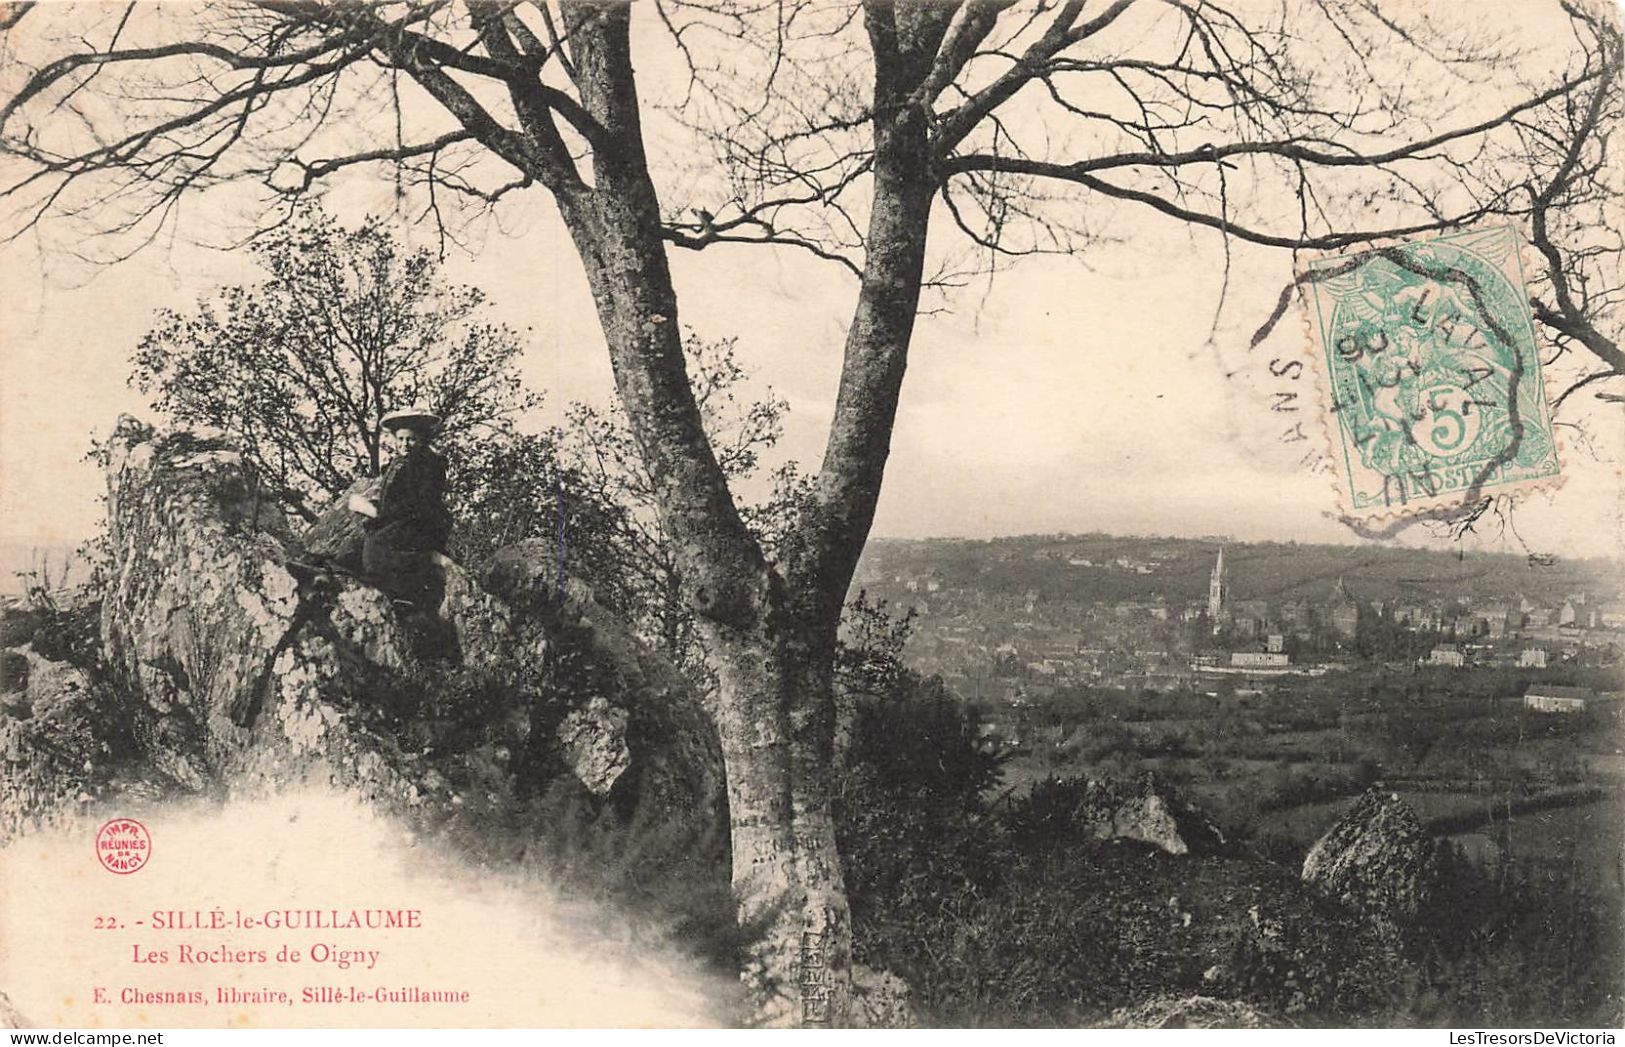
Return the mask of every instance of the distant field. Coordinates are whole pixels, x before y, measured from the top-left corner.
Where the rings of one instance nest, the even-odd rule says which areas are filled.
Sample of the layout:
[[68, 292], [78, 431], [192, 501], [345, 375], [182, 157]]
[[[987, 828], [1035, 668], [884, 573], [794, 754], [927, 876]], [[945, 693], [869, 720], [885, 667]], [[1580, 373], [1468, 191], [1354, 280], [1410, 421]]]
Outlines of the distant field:
[[1540, 812], [1514, 818], [1502, 827], [1509, 855], [1515, 859], [1522, 857], [1545, 858], [1571, 870], [1595, 888], [1618, 892], [1625, 889], [1625, 815], [1616, 799], [1584, 805]]
[[[1625, 759], [1618, 725], [1606, 718], [1556, 718], [1525, 714], [1519, 698], [1467, 697], [1499, 684], [1485, 677], [1446, 701], [1428, 701], [1409, 691], [1359, 680], [1359, 713], [1329, 712], [1339, 726], [1303, 726], [1326, 706], [1297, 694], [1241, 705], [1217, 702], [1210, 717], [1193, 716], [1181, 702], [1165, 702], [1166, 720], [1140, 716], [1155, 709], [1131, 698], [1099, 705], [1100, 715], [1045, 728], [1042, 709], [1025, 710], [1024, 745], [1005, 765], [1005, 784], [1019, 793], [1045, 777], [1120, 777], [1150, 771], [1179, 788], [1221, 824], [1278, 860], [1291, 863], [1342, 816], [1369, 781], [1397, 791], [1433, 831], [1451, 834], [1475, 861], [1493, 867], [1509, 855], [1520, 864], [1539, 856], [1569, 863], [1579, 886], [1619, 898], [1625, 827]], [[1548, 861], [1541, 875], [1560, 875]]]
[[[1350, 806], [1354, 798], [1350, 796], [1336, 800], [1303, 805], [1269, 813], [1260, 822], [1262, 830], [1275, 832], [1307, 845], [1324, 833]], [[1483, 794], [1471, 793], [1398, 790], [1397, 794], [1413, 809], [1424, 823], [1443, 817], [1470, 814], [1484, 809], [1494, 798]]]

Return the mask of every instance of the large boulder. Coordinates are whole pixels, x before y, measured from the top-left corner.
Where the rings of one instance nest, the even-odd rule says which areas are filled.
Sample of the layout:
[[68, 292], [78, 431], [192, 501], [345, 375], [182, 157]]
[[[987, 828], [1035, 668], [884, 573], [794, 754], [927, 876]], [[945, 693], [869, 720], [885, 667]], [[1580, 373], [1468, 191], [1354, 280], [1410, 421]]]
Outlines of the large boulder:
[[248, 727], [270, 681], [273, 662], [292, 635], [301, 609], [297, 582], [285, 566], [290, 531], [282, 514], [259, 494], [241, 456], [221, 438], [184, 432], [162, 435], [126, 416], [120, 419], [108, 447], [108, 523], [113, 562], [100, 613], [104, 662], [127, 692], [143, 702], [193, 754], [215, 764], [247, 743]]
[[1310, 849], [1301, 868], [1303, 880], [1353, 910], [1366, 915], [1388, 929], [1399, 930], [1412, 926], [1430, 905], [1436, 874], [1435, 845], [1413, 810], [1398, 795], [1373, 788], [1367, 791]]
[[1090, 781], [1079, 809], [1080, 822], [1099, 839], [1130, 839], [1152, 844], [1171, 854], [1182, 855], [1195, 851], [1210, 852], [1224, 845], [1223, 835], [1211, 821], [1158, 783], [1154, 776], [1146, 774], [1127, 786], [1107, 781]]
[[625, 710], [612, 706], [606, 698], [599, 696], [594, 698], [583, 708], [573, 710], [564, 717], [557, 730], [557, 735], [573, 773], [594, 795], [607, 796], [630, 765], [631, 758], [626, 739], [628, 716]]
[[1131, 840], [1151, 845], [1171, 855], [1220, 853], [1225, 847], [1224, 835], [1207, 817], [1149, 772], [1128, 781], [1097, 779], [1052, 780], [1035, 785], [1028, 799], [1034, 831], [1075, 833], [1100, 841]]
[[315, 781], [355, 793], [419, 821], [479, 827], [488, 838], [515, 838], [537, 827], [525, 798], [567, 791], [614, 816], [672, 822], [678, 815], [705, 839], [722, 838], [720, 760], [717, 743], [693, 688], [595, 605], [505, 599], [447, 560], [442, 601], [432, 610], [404, 609], [361, 580], [341, 572], [312, 572], [297, 563], [306, 553], [281, 513], [258, 493], [252, 470], [224, 439], [184, 432], [160, 434], [125, 417], [108, 447], [108, 503], [113, 561], [100, 619], [104, 660], [121, 693], [138, 707], [139, 742], [153, 762], [177, 769], [174, 775], [244, 789], [278, 788], [293, 780]]

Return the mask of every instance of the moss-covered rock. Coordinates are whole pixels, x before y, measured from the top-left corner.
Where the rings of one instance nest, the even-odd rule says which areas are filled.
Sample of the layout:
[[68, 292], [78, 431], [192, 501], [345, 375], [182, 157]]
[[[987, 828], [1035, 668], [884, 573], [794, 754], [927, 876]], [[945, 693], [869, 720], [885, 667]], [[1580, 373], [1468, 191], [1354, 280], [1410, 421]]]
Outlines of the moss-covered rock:
[[1302, 867], [1302, 879], [1357, 912], [1364, 913], [1397, 932], [1414, 923], [1430, 904], [1435, 882], [1435, 844], [1412, 809], [1398, 795], [1371, 788], [1309, 849]]

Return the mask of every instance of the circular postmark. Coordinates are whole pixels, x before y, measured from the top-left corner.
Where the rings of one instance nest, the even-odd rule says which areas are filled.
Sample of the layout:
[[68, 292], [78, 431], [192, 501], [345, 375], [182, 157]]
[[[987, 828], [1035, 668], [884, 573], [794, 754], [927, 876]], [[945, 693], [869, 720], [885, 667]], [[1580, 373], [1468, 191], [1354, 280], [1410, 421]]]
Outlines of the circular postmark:
[[[1271, 411], [1281, 417], [1283, 444], [1304, 443], [1301, 466], [1335, 478], [1339, 511], [1327, 514], [1366, 539], [1386, 539], [1417, 523], [1468, 526], [1491, 505], [1518, 498], [1530, 490], [1552, 490], [1562, 482], [1559, 451], [1524, 279], [1519, 237], [1512, 227], [1495, 226], [1374, 244], [1315, 257], [1303, 264], [1248, 348], [1254, 350], [1288, 312], [1295, 294], [1302, 305], [1306, 347], [1302, 354], [1284, 354], [1269, 360]], [[1307, 374], [1317, 376], [1318, 395], [1301, 402], [1297, 382]], [[1319, 401], [1318, 420], [1298, 413]], [[1323, 449], [1309, 434], [1322, 430]]]
[[142, 822], [130, 818], [116, 818], [104, 823], [96, 835], [95, 848], [97, 857], [102, 866], [109, 871], [121, 875], [133, 874], [144, 867], [150, 859], [152, 848], [151, 835]]

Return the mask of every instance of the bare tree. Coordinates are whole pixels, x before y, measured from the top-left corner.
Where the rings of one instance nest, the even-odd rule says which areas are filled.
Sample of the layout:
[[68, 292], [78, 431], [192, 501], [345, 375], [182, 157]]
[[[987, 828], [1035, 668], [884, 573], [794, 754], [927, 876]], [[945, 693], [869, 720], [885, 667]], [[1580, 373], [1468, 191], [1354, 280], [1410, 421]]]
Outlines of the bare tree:
[[[1618, 210], [1625, 193], [1620, 163], [1609, 151], [1612, 135], [1625, 115], [1625, 92], [1622, 88], [1622, 42], [1618, 23], [1570, 6], [1578, 43], [1588, 62], [1603, 74], [1559, 107], [1547, 107], [1515, 122], [1520, 149], [1507, 158], [1508, 180], [1527, 195], [1529, 239], [1542, 261], [1541, 283], [1532, 300], [1534, 315], [1549, 333], [1557, 357], [1578, 349], [1587, 373], [1557, 396], [1554, 409], [1580, 388], [1625, 377], [1625, 353], [1619, 346], [1622, 318], [1619, 308], [1625, 287], [1625, 233]], [[1619, 399], [1616, 387], [1599, 395]]]
[[[242, 178], [265, 182], [270, 205], [358, 165], [382, 164], [446, 235], [458, 236], [457, 201], [483, 208], [536, 186], [550, 195], [581, 259], [608, 346], [615, 382], [719, 684], [714, 713], [726, 763], [735, 880], [744, 922], [769, 928], [744, 971], [765, 1022], [841, 1023], [850, 1017], [850, 926], [830, 812], [833, 719], [832, 662], [843, 601], [875, 513], [921, 293], [1018, 254], [1085, 250], [1119, 208], [1148, 209], [1232, 243], [1326, 249], [1516, 212], [1511, 192], [1467, 192], [1462, 173], [1526, 123], [1579, 106], [1609, 71], [1595, 50], [1549, 41], [1533, 52], [1495, 38], [1481, 23], [1345, 0], [1222, 5], [1208, 0], [964, 0], [960, 2], [660, 0], [646, 7], [581, 0], [420, 0], [372, 5], [262, 0], [195, 9], [97, 8], [55, 28], [61, 9], [19, 5], [9, 16], [10, 66], [0, 136], [17, 172], [3, 188], [15, 228], [69, 218], [115, 233], [116, 255], [167, 228], [180, 202]], [[705, 251], [740, 243], [807, 252], [849, 270], [857, 284], [826, 455], [789, 534], [770, 558], [736, 508], [687, 370], [666, 247]], [[661, 106], [642, 102], [632, 27], [648, 19], [685, 72]], [[965, 251], [926, 250], [933, 218], [964, 235]], [[644, 127], [655, 122], [684, 148], [650, 154]]]

